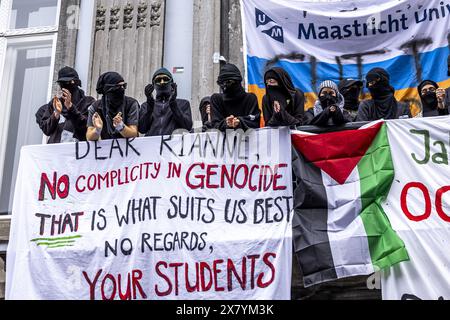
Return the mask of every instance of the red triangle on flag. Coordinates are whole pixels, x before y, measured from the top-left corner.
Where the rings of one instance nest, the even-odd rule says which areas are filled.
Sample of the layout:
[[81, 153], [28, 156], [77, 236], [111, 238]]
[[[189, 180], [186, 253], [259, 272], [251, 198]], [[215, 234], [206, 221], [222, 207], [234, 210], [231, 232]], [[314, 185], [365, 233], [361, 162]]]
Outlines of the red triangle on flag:
[[292, 134], [292, 142], [297, 151], [301, 153], [306, 159], [325, 172], [336, 181], [340, 184], [344, 184], [347, 180], [351, 173], [366, 153], [382, 126], [384, 122], [379, 122], [369, 128], [328, 133], [316, 135]]

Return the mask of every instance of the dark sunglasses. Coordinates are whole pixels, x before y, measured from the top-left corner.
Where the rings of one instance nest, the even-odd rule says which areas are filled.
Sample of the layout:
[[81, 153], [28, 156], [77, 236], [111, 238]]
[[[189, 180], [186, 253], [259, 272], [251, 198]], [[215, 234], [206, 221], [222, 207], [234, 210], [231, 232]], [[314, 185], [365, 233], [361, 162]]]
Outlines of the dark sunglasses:
[[224, 86], [229, 86], [234, 84], [237, 82], [234, 80], [226, 80], [221, 82], [219, 81], [216, 83], [220, 86], [226, 85]]
[[155, 80], [155, 84], [159, 84], [168, 83], [171, 81], [171, 78], [167, 77], [168, 76], [165, 76], [161, 77], [157, 77]]
[[127, 89], [127, 83], [123, 83], [125, 84], [120, 84], [108, 85], [104, 86], [107, 88], [107, 91], [113, 91], [121, 88], [126, 89]]

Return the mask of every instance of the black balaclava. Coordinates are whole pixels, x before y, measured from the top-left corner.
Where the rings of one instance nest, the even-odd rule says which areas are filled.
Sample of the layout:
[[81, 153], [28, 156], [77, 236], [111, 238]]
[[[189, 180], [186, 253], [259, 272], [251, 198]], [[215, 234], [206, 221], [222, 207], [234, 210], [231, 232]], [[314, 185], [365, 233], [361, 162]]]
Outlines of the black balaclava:
[[429, 92], [423, 96], [421, 92], [424, 86], [430, 84], [437, 89], [439, 88], [439, 87], [436, 82], [430, 80], [426, 80], [422, 82], [421, 82], [418, 87], [418, 91], [420, 96], [423, 109], [424, 112], [430, 110], [436, 110], [438, 106], [438, 102], [436, 92], [433, 93]]
[[[57, 82], [62, 89], [67, 89], [71, 93], [72, 97], [72, 103], [76, 105], [84, 96], [84, 94], [80, 88], [81, 86], [81, 81], [78, 74], [76, 70], [70, 67], [66, 66], [59, 70], [58, 74], [58, 78]], [[64, 114], [64, 108], [63, 111]], [[65, 114], [62, 115], [65, 116]]]
[[[397, 102], [394, 95], [395, 90], [390, 84], [390, 79], [389, 75], [385, 69], [379, 68], [374, 68], [368, 72], [366, 77], [367, 83], [368, 88], [372, 96], [375, 105], [374, 112], [376, 119], [395, 119], [397, 112]], [[369, 88], [369, 82], [375, 81], [378, 80], [376, 84]]]
[[[222, 89], [224, 101], [231, 101], [236, 100], [242, 98], [245, 93], [245, 91], [241, 84], [243, 79], [240, 71], [235, 65], [231, 64], [226, 64], [221, 68], [218, 79], [218, 83]], [[235, 83], [230, 85], [225, 85], [227, 84], [223, 83], [230, 80], [236, 81]]]
[[[156, 99], [159, 100], [167, 100], [170, 96], [172, 92], [173, 76], [166, 68], [161, 68], [155, 72], [152, 79], [152, 83], [154, 84], [156, 92]], [[170, 78], [169, 82], [161, 85], [155, 83], [155, 78], [160, 75], [165, 75]]]
[[336, 96], [332, 96], [331, 94], [327, 93], [321, 96], [319, 92], [319, 100], [321, 105], [324, 110], [329, 107], [337, 104], [338, 102], [337, 92], [336, 91]]
[[[270, 106], [273, 106], [275, 101], [278, 101], [285, 110], [288, 106], [287, 100], [293, 100], [292, 95], [295, 94], [295, 88], [293, 84], [292, 80], [288, 73], [282, 68], [275, 67], [270, 69], [266, 72], [264, 76], [264, 80], [266, 84], [266, 93], [269, 99]], [[276, 79], [279, 85], [275, 86], [267, 85], [267, 79]]]
[[200, 110], [202, 121], [202, 122], [204, 125], [207, 121], [208, 123], [208, 115], [206, 112], [206, 105], [211, 104], [211, 100], [210, 97], [206, 97], [201, 100], [199, 108]]
[[97, 83], [97, 93], [103, 95], [102, 99], [102, 103], [104, 110], [104, 115], [107, 121], [107, 128], [110, 135], [112, 135], [115, 133], [115, 129], [112, 124], [112, 120], [116, 117], [119, 112], [123, 112], [124, 108], [125, 96], [125, 89], [120, 87], [115, 87], [118, 83], [125, 82], [122, 76], [116, 72], [108, 72], [101, 75]]
[[345, 104], [344, 109], [353, 111], [357, 111], [359, 107], [359, 98], [363, 84], [362, 81], [355, 80], [351, 79], [344, 79], [338, 85], [340, 93], [343, 95]]

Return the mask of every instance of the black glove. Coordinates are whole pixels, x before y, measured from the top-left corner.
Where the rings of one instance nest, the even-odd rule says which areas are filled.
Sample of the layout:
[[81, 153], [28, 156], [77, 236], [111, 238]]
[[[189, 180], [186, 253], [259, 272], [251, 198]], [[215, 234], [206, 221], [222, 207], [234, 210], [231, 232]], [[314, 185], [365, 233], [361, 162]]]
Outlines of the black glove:
[[176, 83], [172, 83], [172, 93], [170, 97], [169, 102], [172, 103], [176, 102], [177, 98], [177, 85]]
[[150, 84], [145, 87], [145, 94], [147, 98], [147, 102], [152, 102], [154, 101], [153, 94], [155, 88], [153, 84]]

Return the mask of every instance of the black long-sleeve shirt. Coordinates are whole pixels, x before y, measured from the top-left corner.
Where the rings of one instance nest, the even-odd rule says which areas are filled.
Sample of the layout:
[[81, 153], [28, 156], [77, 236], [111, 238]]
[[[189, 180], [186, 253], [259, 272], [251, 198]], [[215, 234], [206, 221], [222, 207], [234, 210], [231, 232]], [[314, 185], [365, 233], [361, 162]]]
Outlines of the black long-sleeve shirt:
[[305, 112], [304, 110], [305, 98], [303, 92], [297, 90], [295, 94], [296, 95], [292, 95], [292, 99], [288, 104], [287, 108], [282, 108], [279, 113], [275, 113], [273, 108], [270, 104], [269, 98], [265, 95], [263, 99], [263, 114], [265, 122], [265, 126], [269, 127], [290, 126], [299, 126], [303, 125]]
[[323, 126], [342, 125], [346, 123], [351, 122], [351, 117], [349, 113], [345, 110], [342, 111], [338, 106], [335, 112], [331, 112], [329, 107], [323, 110], [322, 112], [315, 116], [314, 113], [314, 108], [308, 110], [305, 114], [305, 119], [304, 124], [307, 125]]
[[240, 99], [229, 101], [225, 101], [222, 94], [214, 94], [211, 98], [211, 114], [213, 127], [222, 131], [230, 129], [227, 124], [226, 119], [232, 115], [236, 117], [240, 120], [240, 124], [237, 129], [247, 130], [251, 128], [260, 128], [260, 119], [261, 113], [258, 104], [257, 97], [252, 93], [244, 93]]
[[[64, 130], [71, 134], [76, 140], [85, 141], [86, 137], [88, 113], [88, 109], [95, 101], [94, 97], [86, 96], [81, 91], [81, 99], [75, 103], [73, 101], [73, 106], [69, 111], [64, 107], [62, 115], [58, 120], [54, 114], [55, 110], [53, 106], [53, 100], [39, 108], [36, 114], [36, 122], [45, 135], [49, 137], [48, 143], [53, 144], [60, 143]], [[64, 100], [60, 102], [64, 105]]]

